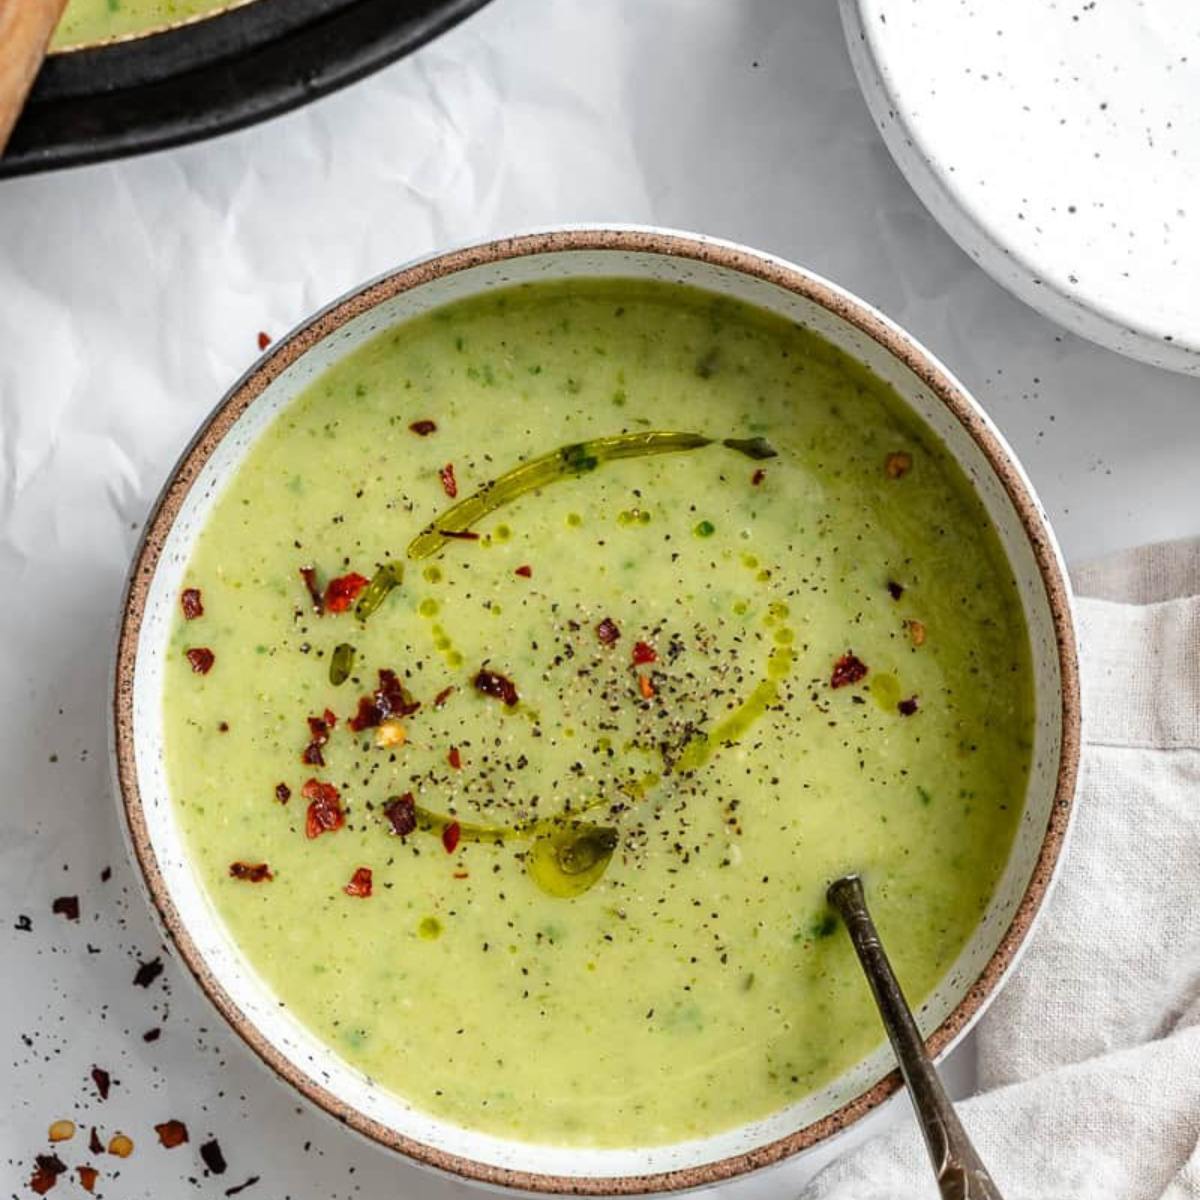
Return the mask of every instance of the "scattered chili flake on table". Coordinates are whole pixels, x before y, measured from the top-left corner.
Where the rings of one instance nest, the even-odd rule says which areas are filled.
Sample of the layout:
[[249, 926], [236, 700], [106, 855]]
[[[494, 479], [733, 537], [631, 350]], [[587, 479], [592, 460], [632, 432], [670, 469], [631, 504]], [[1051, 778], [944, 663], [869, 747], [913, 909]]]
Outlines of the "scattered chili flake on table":
[[302, 796], [309, 801], [306, 816], [306, 836], [311, 840], [326, 832], [331, 832], [341, 829], [345, 822], [345, 816], [340, 804], [340, 794], [334, 785], [310, 778], [302, 787]]
[[88, 1165], [81, 1165], [76, 1168], [79, 1178], [81, 1186], [89, 1193], [93, 1192], [99, 1173], [97, 1169]]
[[326, 586], [324, 597], [324, 606], [329, 612], [338, 613], [347, 611], [370, 582], [366, 577], [356, 572], [351, 573], [331, 579]]
[[187, 1127], [183, 1122], [176, 1119], [170, 1119], [154, 1126], [161, 1145], [169, 1149], [175, 1148], [190, 1141]]
[[94, 1126], [90, 1128], [89, 1141], [89, 1149], [91, 1153], [96, 1154], [103, 1153], [103, 1145], [98, 1135], [96, 1128]]
[[[111, 1078], [108, 1071], [97, 1066], [93, 1066], [90, 1074], [95, 1084], [101, 1100], [106, 1100], [110, 1094]], [[135, 983], [140, 982], [135, 977]], [[160, 960], [153, 960], [156, 964]], [[158, 969], [161, 970], [161, 962]], [[152, 964], [144, 964], [145, 967]], [[139, 976], [142, 970], [139, 969]]]
[[909, 698], [899, 701], [897, 707], [900, 714], [907, 717], [915, 714], [918, 709], [918, 699], [915, 695]]
[[519, 697], [515, 684], [509, 679], [503, 675], [486, 669], [481, 669], [474, 678], [473, 683], [476, 690], [482, 694], [500, 699], [508, 707], [515, 707], [519, 701]]
[[223, 1174], [228, 1167], [218, 1142], [215, 1138], [201, 1144], [199, 1152], [202, 1160], [212, 1174]]
[[353, 897], [368, 898], [372, 895], [372, 869], [365, 867], [359, 867], [354, 872], [350, 880], [343, 889], [346, 894]]
[[203, 616], [204, 611], [200, 589], [186, 587], [181, 594], [181, 605], [184, 618], [190, 621]]
[[207, 674], [215, 662], [215, 655], [210, 649], [201, 647], [189, 648], [185, 650], [185, 655], [194, 673]]
[[389, 798], [384, 807], [383, 811], [394, 832], [402, 838], [413, 832], [416, 828], [417, 822], [415, 810], [415, 800], [412, 793], [406, 793], [400, 796]]
[[291, 790], [286, 783], [282, 783], [277, 784], [274, 790], [275, 797], [278, 802], [282, 804], [287, 804], [291, 796]]
[[356, 712], [348, 721], [350, 729], [357, 732], [377, 726], [390, 717], [403, 718], [416, 712], [420, 707], [420, 702], [415, 700], [399, 679], [395, 671], [385, 668], [378, 671], [378, 686], [373, 695], [361, 697]]
[[894, 480], [900, 479], [910, 471], [913, 462], [911, 454], [903, 451], [896, 451], [888, 454], [885, 459], [884, 468], [887, 478]]
[[651, 679], [646, 675], [639, 674], [638, 679], [638, 683], [641, 694], [644, 699], [649, 700], [655, 696], [656, 692], [654, 685]]
[[448, 854], [453, 854], [459, 843], [461, 835], [461, 827], [457, 821], [452, 821], [443, 829], [441, 837], [442, 843], [444, 848]]
[[431, 419], [421, 419], [411, 423], [409, 426], [410, 431], [420, 436], [425, 437], [437, 430], [436, 422]]
[[52, 901], [52, 912], [71, 921], [78, 921], [80, 916], [80, 909], [78, 896], [61, 896]]
[[442, 467], [439, 473], [440, 478], [443, 489], [449, 498], [456, 498], [458, 493], [457, 482], [455, 476], [454, 467], [452, 463], [448, 463]]
[[646, 642], [639, 641], [634, 644], [632, 652], [632, 660], [635, 665], [639, 665], [656, 662], [658, 657], [654, 648]]
[[229, 868], [229, 874], [233, 879], [254, 883], [273, 880], [273, 874], [266, 862], [254, 863], [248, 863], [241, 861], [234, 861]]
[[865, 677], [868, 672], [867, 666], [851, 652], [847, 652], [837, 660], [834, 666], [830, 681], [831, 687], [838, 688], [856, 683]]
[[318, 615], [322, 615], [324, 610], [324, 603], [315, 568], [310, 565], [299, 568], [299, 572], [308, 591], [313, 609]]
[[451, 694], [455, 691], [455, 687], [451, 685], [438, 692], [433, 701], [433, 707], [438, 708], [442, 707]]
[[164, 968], [161, 959], [157, 957], [147, 962], [140, 963], [134, 979], [135, 986], [148, 987], [162, 972]]
[[532, 568], [528, 565], [523, 565], [516, 568], [514, 573], [518, 576], [528, 579], [532, 577]]
[[449, 751], [447, 757], [448, 764], [454, 769], [458, 770], [462, 768], [462, 760], [460, 751], [457, 746], [452, 746]]
[[118, 1132], [110, 1140], [108, 1146], [108, 1153], [121, 1158], [127, 1158], [133, 1153], [134, 1143], [128, 1136]]
[[76, 1129], [74, 1122], [68, 1119], [60, 1119], [51, 1123], [48, 1132], [48, 1139], [52, 1142], [56, 1142], [70, 1140], [74, 1136]]
[[753, 486], [760, 486], [765, 479], [766, 471], [762, 468], [758, 468], [753, 473], [751, 477], [751, 482]]
[[886, 585], [887, 590], [892, 599], [898, 601], [903, 595], [905, 589], [901, 584], [893, 580], [889, 580]]
[[613, 645], [620, 637], [620, 629], [611, 618], [605, 616], [596, 626], [596, 632], [599, 639], [605, 645]]
[[264, 331], [259, 331], [257, 335], [257, 344], [260, 351], [264, 351], [271, 343], [272, 338]]
[[36, 1194], [45, 1195], [55, 1184], [59, 1175], [66, 1171], [66, 1166], [58, 1156], [53, 1154], [40, 1154], [35, 1157], [35, 1167], [29, 1186]]
[[147, 1043], [152, 1043], [158, 1040], [161, 1036], [161, 1029], [156, 1027], [146, 1031], [142, 1036], [142, 1040]]
[[330, 733], [336, 725], [337, 718], [333, 712], [326, 707], [322, 716], [306, 718], [310, 734], [310, 741], [302, 753], [301, 760], [305, 764], [321, 767], [325, 765], [321, 748], [328, 742]]

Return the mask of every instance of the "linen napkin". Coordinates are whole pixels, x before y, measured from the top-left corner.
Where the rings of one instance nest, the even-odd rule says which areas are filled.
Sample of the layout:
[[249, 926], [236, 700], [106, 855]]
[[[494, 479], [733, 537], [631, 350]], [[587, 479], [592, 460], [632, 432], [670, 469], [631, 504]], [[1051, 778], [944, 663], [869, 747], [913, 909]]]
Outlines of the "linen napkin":
[[[1200, 544], [1200, 539], [1143, 548], [1074, 570], [1083, 685], [1085, 747], [1074, 823], [1061, 876], [1021, 963], [978, 1027], [980, 1095], [959, 1105], [961, 1117], [1006, 1200], [1200, 1200]], [[804, 1200], [930, 1200], [936, 1187], [914, 1122], [826, 1168], [804, 1194]]]

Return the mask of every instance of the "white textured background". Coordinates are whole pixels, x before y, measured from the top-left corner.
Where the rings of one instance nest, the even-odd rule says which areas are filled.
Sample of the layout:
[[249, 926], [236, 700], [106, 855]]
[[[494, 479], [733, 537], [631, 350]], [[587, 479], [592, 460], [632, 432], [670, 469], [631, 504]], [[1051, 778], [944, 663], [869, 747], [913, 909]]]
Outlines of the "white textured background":
[[[406, 62], [303, 111], [210, 143], [115, 164], [0, 184], [0, 833], [0, 1195], [28, 1196], [28, 1169], [51, 1120], [65, 1116], [134, 1138], [131, 1159], [89, 1158], [81, 1135], [59, 1149], [69, 1165], [92, 1160], [102, 1171], [98, 1193], [116, 1199], [216, 1196], [258, 1174], [246, 1198], [449, 1197], [466, 1189], [408, 1167], [324, 1121], [268, 1077], [184, 981], [173, 964], [147, 990], [131, 985], [137, 962], [163, 953], [126, 863], [107, 776], [105, 716], [111, 641], [126, 563], [149, 505], [194, 427], [255, 355], [258, 330], [275, 335], [369, 275], [451, 242], [557, 222], [618, 219], [690, 228], [750, 243], [816, 269], [877, 304], [934, 350], [984, 403], [1023, 459], [1072, 559], [1200, 528], [1200, 383], [1138, 366], [1062, 333], [985, 278], [924, 212], [890, 160], [857, 92], [834, 7], [820, 0], [499, 0]], [[747, 1200], [794, 1193], [806, 1169], [798, 1163], [724, 1190]], [[170, 1152], [158, 1146], [151, 1126], [171, 1116], [187, 1122], [193, 1143]], [[220, 1178], [205, 1175], [196, 1146], [215, 1134], [230, 1165]], [[95, 1062], [113, 1073], [112, 1096], [100, 1103], [87, 1074]], [[80, 896], [78, 926], [50, 913], [53, 896]], [[82, 1195], [75, 1178], [63, 1178], [51, 1196]]]

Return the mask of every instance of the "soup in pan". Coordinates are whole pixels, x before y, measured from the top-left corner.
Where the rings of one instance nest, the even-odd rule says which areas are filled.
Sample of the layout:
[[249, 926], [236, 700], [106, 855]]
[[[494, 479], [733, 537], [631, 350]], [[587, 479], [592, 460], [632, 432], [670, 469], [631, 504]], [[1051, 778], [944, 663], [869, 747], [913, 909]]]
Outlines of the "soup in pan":
[[152, 33], [248, 1], [244, 0], [69, 0], [51, 43], [52, 50], [78, 47], [120, 38]]
[[881, 1027], [845, 934], [823, 899], [832, 876], [860, 870], [899, 976], [915, 1004], [936, 986], [969, 940], [1003, 871], [1025, 794], [1033, 728], [1029, 646], [1015, 584], [989, 519], [956, 464], [892, 389], [813, 332], [736, 302], [669, 284], [602, 280], [525, 285], [448, 306], [381, 334], [333, 367], [275, 417], [217, 500], [188, 565], [164, 683], [169, 784], [199, 874], [240, 949], [286, 1006], [351, 1064], [428, 1114], [499, 1135], [561, 1145], [630, 1146], [701, 1137], [781, 1109], [836, 1077], [880, 1044]]

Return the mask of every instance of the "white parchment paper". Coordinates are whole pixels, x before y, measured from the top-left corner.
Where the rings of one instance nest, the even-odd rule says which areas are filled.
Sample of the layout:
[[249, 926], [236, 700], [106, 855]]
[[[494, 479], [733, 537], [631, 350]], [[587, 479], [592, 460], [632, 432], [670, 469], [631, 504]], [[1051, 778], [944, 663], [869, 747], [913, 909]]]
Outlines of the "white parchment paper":
[[[409, 60], [300, 112], [213, 142], [129, 161], [0, 184], [0, 868], [0, 1194], [21, 1196], [51, 1120], [73, 1116], [83, 1130], [58, 1150], [72, 1170], [51, 1195], [81, 1195], [73, 1166], [90, 1161], [102, 1171], [97, 1193], [112, 1198], [218, 1196], [256, 1175], [247, 1200], [459, 1195], [464, 1185], [422, 1173], [331, 1125], [266, 1074], [193, 991], [156, 936], [124, 855], [108, 779], [105, 725], [112, 636], [126, 566], [148, 507], [194, 427], [256, 354], [259, 330], [275, 335], [364, 278], [450, 242], [565, 221], [632, 220], [694, 229], [747, 242], [804, 263], [875, 302], [926, 342], [976, 393], [1012, 440], [1046, 502], [1070, 557], [1195, 531], [1199, 523], [1200, 383], [1138, 366], [1060, 332], [991, 283], [922, 210], [888, 157], [857, 92], [833, 6], [816, 0], [500, 0]], [[722, 1190], [753, 1198], [792, 1193], [811, 1168], [802, 1162]], [[105, 1139], [119, 1128], [136, 1142], [130, 1159], [86, 1153], [86, 1128], [94, 1123]], [[172, 1116], [187, 1123], [192, 1142], [171, 1151], [158, 1146], [152, 1126]], [[197, 1146], [218, 1137], [229, 1169], [207, 1174]], [[167, 969], [145, 989], [132, 984], [138, 963], [161, 956]], [[79, 924], [51, 912], [53, 898], [79, 895]], [[112, 1072], [111, 1096], [102, 1102], [88, 1073], [95, 1064]]]

